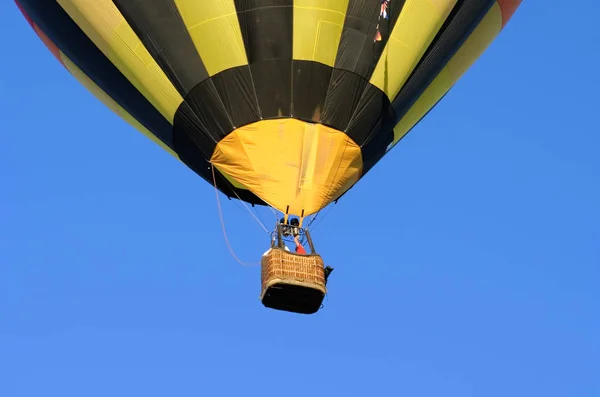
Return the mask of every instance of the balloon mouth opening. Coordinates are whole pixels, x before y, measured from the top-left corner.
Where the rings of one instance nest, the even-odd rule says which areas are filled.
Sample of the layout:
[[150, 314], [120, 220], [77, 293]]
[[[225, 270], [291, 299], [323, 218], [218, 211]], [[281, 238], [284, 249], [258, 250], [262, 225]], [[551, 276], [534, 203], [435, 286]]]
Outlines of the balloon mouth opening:
[[260, 121], [238, 128], [221, 140], [217, 145], [210, 161], [229, 182], [235, 187], [249, 190], [266, 203], [280, 212], [301, 216], [307, 216], [315, 213], [342, 195], [360, 179], [363, 167], [361, 148], [344, 133], [324, 125], [290, 118]]

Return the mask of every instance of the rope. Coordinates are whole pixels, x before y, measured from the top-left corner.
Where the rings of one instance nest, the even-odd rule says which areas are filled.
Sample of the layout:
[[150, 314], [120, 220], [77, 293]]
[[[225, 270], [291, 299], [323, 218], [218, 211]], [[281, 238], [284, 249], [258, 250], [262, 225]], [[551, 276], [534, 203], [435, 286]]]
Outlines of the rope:
[[[333, 209], [333, 205], [329, 205], [328, 209], [327, 209], [319, 219], [310, 230], [313, 231], [327, 216], [331, 211]], [[308, 226], [309, 228], [317, 218], [317, 216], [315, 216], [311, 221]], [[320, 212], [316, 214], [318, 215], [322, 213]]]
[[275, 209], [269, 205], [270, 206], [268, 206], [270, 210], [271, 210], [274, 216], [276, 224], [279, 220], [279, 218], [277, 213]]
[[[270, 232], [266, 227], [264, 224], [264, 220], [263, 222], [261, 218], [260, 220], [240, 197], [235, 190], [235, 189], [232, 184], [232, 189], [231, 189], [234, 194], [242, 204], [250, 215], [251, 215], [267, 234], [270, 234]], [[216, 182], [214, 172], [214, 168], [213, 170], [213, 181], [216, 188]], [[260, 216], [257, 211], [257, 214], [260, 218]]]
[[262, 217], [260, 213], [256, 207], [254, 207], [254, 212], [260, 220], [261, 221], [261, 225], [267, 234], [270, 234], [268, 230], [265, 225], [264, 219]]
[[225, 241], [229, 251], [233, 258], [239, 263], [244, 266], [255, 266], [260, 265], [260, 262], [254, 263], [247, 263], [240, 260], [236, 255], [230, 244], [227, 234], [226, 230], [220, 201], [219, 196], [219, 192], [216, 183], [216, 178], [214, 168], [215, 167], [211, 164], [212, 175], [213, 179], [213, 184], [215, 189], [215, 193], [219, 215], [222, 229]]
[[[233, 191], [236, 196], [244, 206], [248, 212], [257, 222], [263, 229], [268, 235], [270, 232], [265, 226], [263, 221], [257, 217], [254, 213], [247, 205], [239, 196], [235, 191], [234, 189]], [[213, 172], [214, 174], [214, 169]]]

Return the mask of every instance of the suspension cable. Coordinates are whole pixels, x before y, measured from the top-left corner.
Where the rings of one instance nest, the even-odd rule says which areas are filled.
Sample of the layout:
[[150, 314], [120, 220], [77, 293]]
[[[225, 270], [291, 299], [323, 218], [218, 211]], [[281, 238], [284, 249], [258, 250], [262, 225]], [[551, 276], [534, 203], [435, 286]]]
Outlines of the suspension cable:
[[[269, 231], [264, 224], [265, 223], [254, 214], [254, 213], [247, 205], [239, 196], [235, 190], [236, 189], [232, 189], [233, 192], [238, 199], [243, 205], [248, 212], [253, 218], [262, 228], [267, 234], [271, 233]], [[213, 181], [216, 188], [216, 181], [214, 173], [214, 166], [213, 168]]]
[[225, 226], [224, 218], [223, 217], [221, 205], [219, 197], [219, 193], [216, 182], [216, 178], [214, 168], [215, 167], [211, 164], [212, 175], [213, 179], [213, 184], [215, 189], [215, 193], [219, 215], [222, 229], [225, 241], [229, 251], [233, 258], [239, 263], [244, 266], [255, 266], [260, 265], [260, 262], [256, 263], [247, 263], [240, 260], [235, 253], [229, 241]]

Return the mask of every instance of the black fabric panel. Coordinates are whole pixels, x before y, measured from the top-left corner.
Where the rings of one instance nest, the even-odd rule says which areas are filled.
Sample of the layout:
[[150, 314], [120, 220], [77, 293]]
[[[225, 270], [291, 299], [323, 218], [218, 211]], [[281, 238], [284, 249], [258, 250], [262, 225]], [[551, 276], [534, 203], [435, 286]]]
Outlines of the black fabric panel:
[[291, 116], [293, 33], [293, 0], [234, 0], [242, 36], [259, 106], [261, 118], [269, 118]]
[[[213, 186], [213, 179], [211, 167], [209, 160], [214, 150], [216, 143], [210, 138], [208, 133], [191, 108], [184, 101], [177, 111], [174, 121], [174, 148], [183, 163], [187, 165], [190, 169]], [[217, 188], [226, 195], [231, 198], [239, 198], [251, 204], [262, 205], [267, 205], [262, 200], [252, 193], [244, 189], [236, 189], [216, 170], [215, 179]]]
[[243, 39], [249, 64], [270, 60], [283, 59], [292, 59], [293, 49], [293, 0], [234, 0]]
[[153, 106], [121, 73], [104, 55], [72, 20], [55, 0], [19, 0], [19, 4], [28, 15], [60, 50], [97, 85], [124, 109], [169, 147], [173, 147], [172, 125]]
[[[388, 147], [394, 140], [393, 126], [384, 126], [386, 125], [380, 127], [371, 134], [373, 138], [368, 140], [368, 141], [365, 145], [361, 147], [361, 153], [363, 162], [363, 166], [360, 178], [362, 179], [385, 155]], [[352, 187], [335, 200], [335, 204], [346, 195], [354, 187]]]
[[[405, 2], [404, 0], [392, 0], [387, 10], [388, 19], [379, 19], [381, 7], [381, 1], [349, 0], [348, 7], [336, 60], [335, 67], [353, 72], [369, 80], [393, 29], [398, 19]], [[378, 28], [382, 37], [382, 41], [374, 42]]]
[[234, 2], [237, 13], [242, 13], [254, 10], [261, 8], [284, 7], [293, 7], [293, 0], [234, 0]]
[[348, 71], [339, 69], [334, 69], [332, 75], [327, 94], [323, 110], [322, 123], [338, 130], [345, 131], [359, 102], [360, 102], [363, 92], [368, 83], [368, 81], [358, 75]]
[[387, 97], [380, 89], [368, 83], [365, 89], [352, 118], [346, 130], [347, 135], [355, 141], [361, 147], [365, 145], [377, 135], [394, 127], [395, 118], [395, 114]]
[[357, 143], [361, 148], [363, 160], [363, 175], [367, 172], [385, 155], [387, 148], [393, 141], [394, 136], [393, 131], [395, 124], [395, 113], [386, 94], [378, 88], [368, 83], [346, 131], [347, 135]]
[[[184, 102], [176, 112], [173, 126], [154, 108], [97, 48], [54, 0], [18, 0], [25, 12], [40, 28], [58, 48], [94, 82], [143, 125], [177, 153], [185, 164], [197, 174], [211, 184], [214, 183], [208, 161], [212, 155], [216, 144], [208, 130], [211, 125], [210, 120], [202, 120], [196, 116], [202, 109], [202, 101], [191, 100], [197, 106], [194, 110]], [[217, 172], [217, 187], [229, 197], [238, 197], [252, 204], [266, 205], [263, 201], [249, 191], [236, 189]], [[215, 98], [217, 88], [207, 89], [209, 93], [208, 97]], [[238, 75], [243, 75], [244, 71], [238, 70]], [[243, 83], [239, 87], [246, 87], [248, 83]], [[226, 88], [229, 83], [223, 83], [222, 87]], [[222, 121], [222, 116], [216, 118]], [[222, 79], [227, 78], [223, 74]]]
[[459, 0], [453, 10], [419, 63], [401, 90], [392, 103], [396, 113], [397, 122], [404, 116], [444, 67], [480, 22], [494, 4], [496, 0]]
[[317, 62], [293, 60], [293, 96], [292, 101], [294, 117], [305, 121], [320, 122], [327, 94], [330, 79], [333, 71], [331, 67]]
[[[363, 171], [361, 177], [362, 177], [374, 167], [377, 162], [387, 154], [389, 145], [393, 143], [394, 137], [394, 128], [397, 123], [394, 120], [392, 125], [383, 126], [381, 132], [375, 135], [375, 138], [366, 143], [366, 145], [362, 147], [363, 163]], [[447, 91], [415, 124], [413, 128], [421, 122], [445, 97], [449, 91]], [[405, 138], [412, 129], [411, 128], [399, 141]]]
[[177, 89], [182, 97], [186, 96], [195, 86], [209, 77], [208, 73], [197, 51], [190, 35], [176, 5], [174, 0], [112, 0], [151, 55]]
[[394, 138], [393, 127], [388, 126], [384, 126], [381, 129], [370, 135], [373, 137], [361, 148], [363, 159], [363, 168], [361, 176], [363, 176], [374, 167], [376, 163], [380, 161], [386, 153], [388, 146], [392, 143]]
[[225, 70], [211, 78], [224, 106], [232, 121], [235, 128], [260, 120], [260, 113], [257, 102], [257, 95], [255, 91], [249, 67], [245, 66]]
[[198, 85], [185, 97], [185, 101], [197, 117], [203, 129], [213, 140], [217, 142], [235, 129], [233, 123], [215, 86], [212, 79], [208, 79]]
[[[207, 165], [209, 160], [212, 156], [218, 140], [212, 136], [206, 123], [198, 117], [198, 113], [187, 103], [183, 102], [176, 111], [174, 119], [174, 144], [175, 150], [180, 156], [184, 155], [185, 159], [181, 158], [185, 163], [189, 162], [197, 167], [198, 164], [202, 164]], [[201, 155], [192, 159], [185, 155], [190, 149], [184, 147], [184, 143], [195, 147], [194, 153]]]
[[266, 61], [250, 65], [251, 72], [258, 99], [261, 116], [263, 119], [291, 116], [291, 99], [292, 77], [292, 59], [281, 59], [279, 60]]

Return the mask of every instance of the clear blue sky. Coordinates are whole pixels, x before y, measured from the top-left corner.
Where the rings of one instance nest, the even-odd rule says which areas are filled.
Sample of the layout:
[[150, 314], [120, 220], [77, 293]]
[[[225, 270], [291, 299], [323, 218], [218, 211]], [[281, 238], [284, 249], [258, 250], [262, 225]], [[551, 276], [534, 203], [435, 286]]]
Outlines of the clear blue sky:
[[[1, 2], [0, 131], [0, 397], [263, 396], [273, 393], [287, 396], [532, 397], [600, 397], [600, 128], [595, 114], [598, 106], [598, 1], [583, 0], [573, 9], [562, 2], [550, 1], [525, 1], [497, 40], [436, 109], [327, 215], [314, 231], [318, 249], [334, 268], [326, 307], [315, 316], [301, 316], [264, 309], [258, 299], [260, 284], [259, 267], [242, 267], [230, 257], [222, 235], [213, 188], [105, 108], [70, 76], [38, 40], [11, 0]], [[257, 261], [268, 242], [266, 233], [239, 206], [221, 197], [231, 246], [244, 261]], [[260, 213], [270, 226], [273, 216], [266, 210]]]

